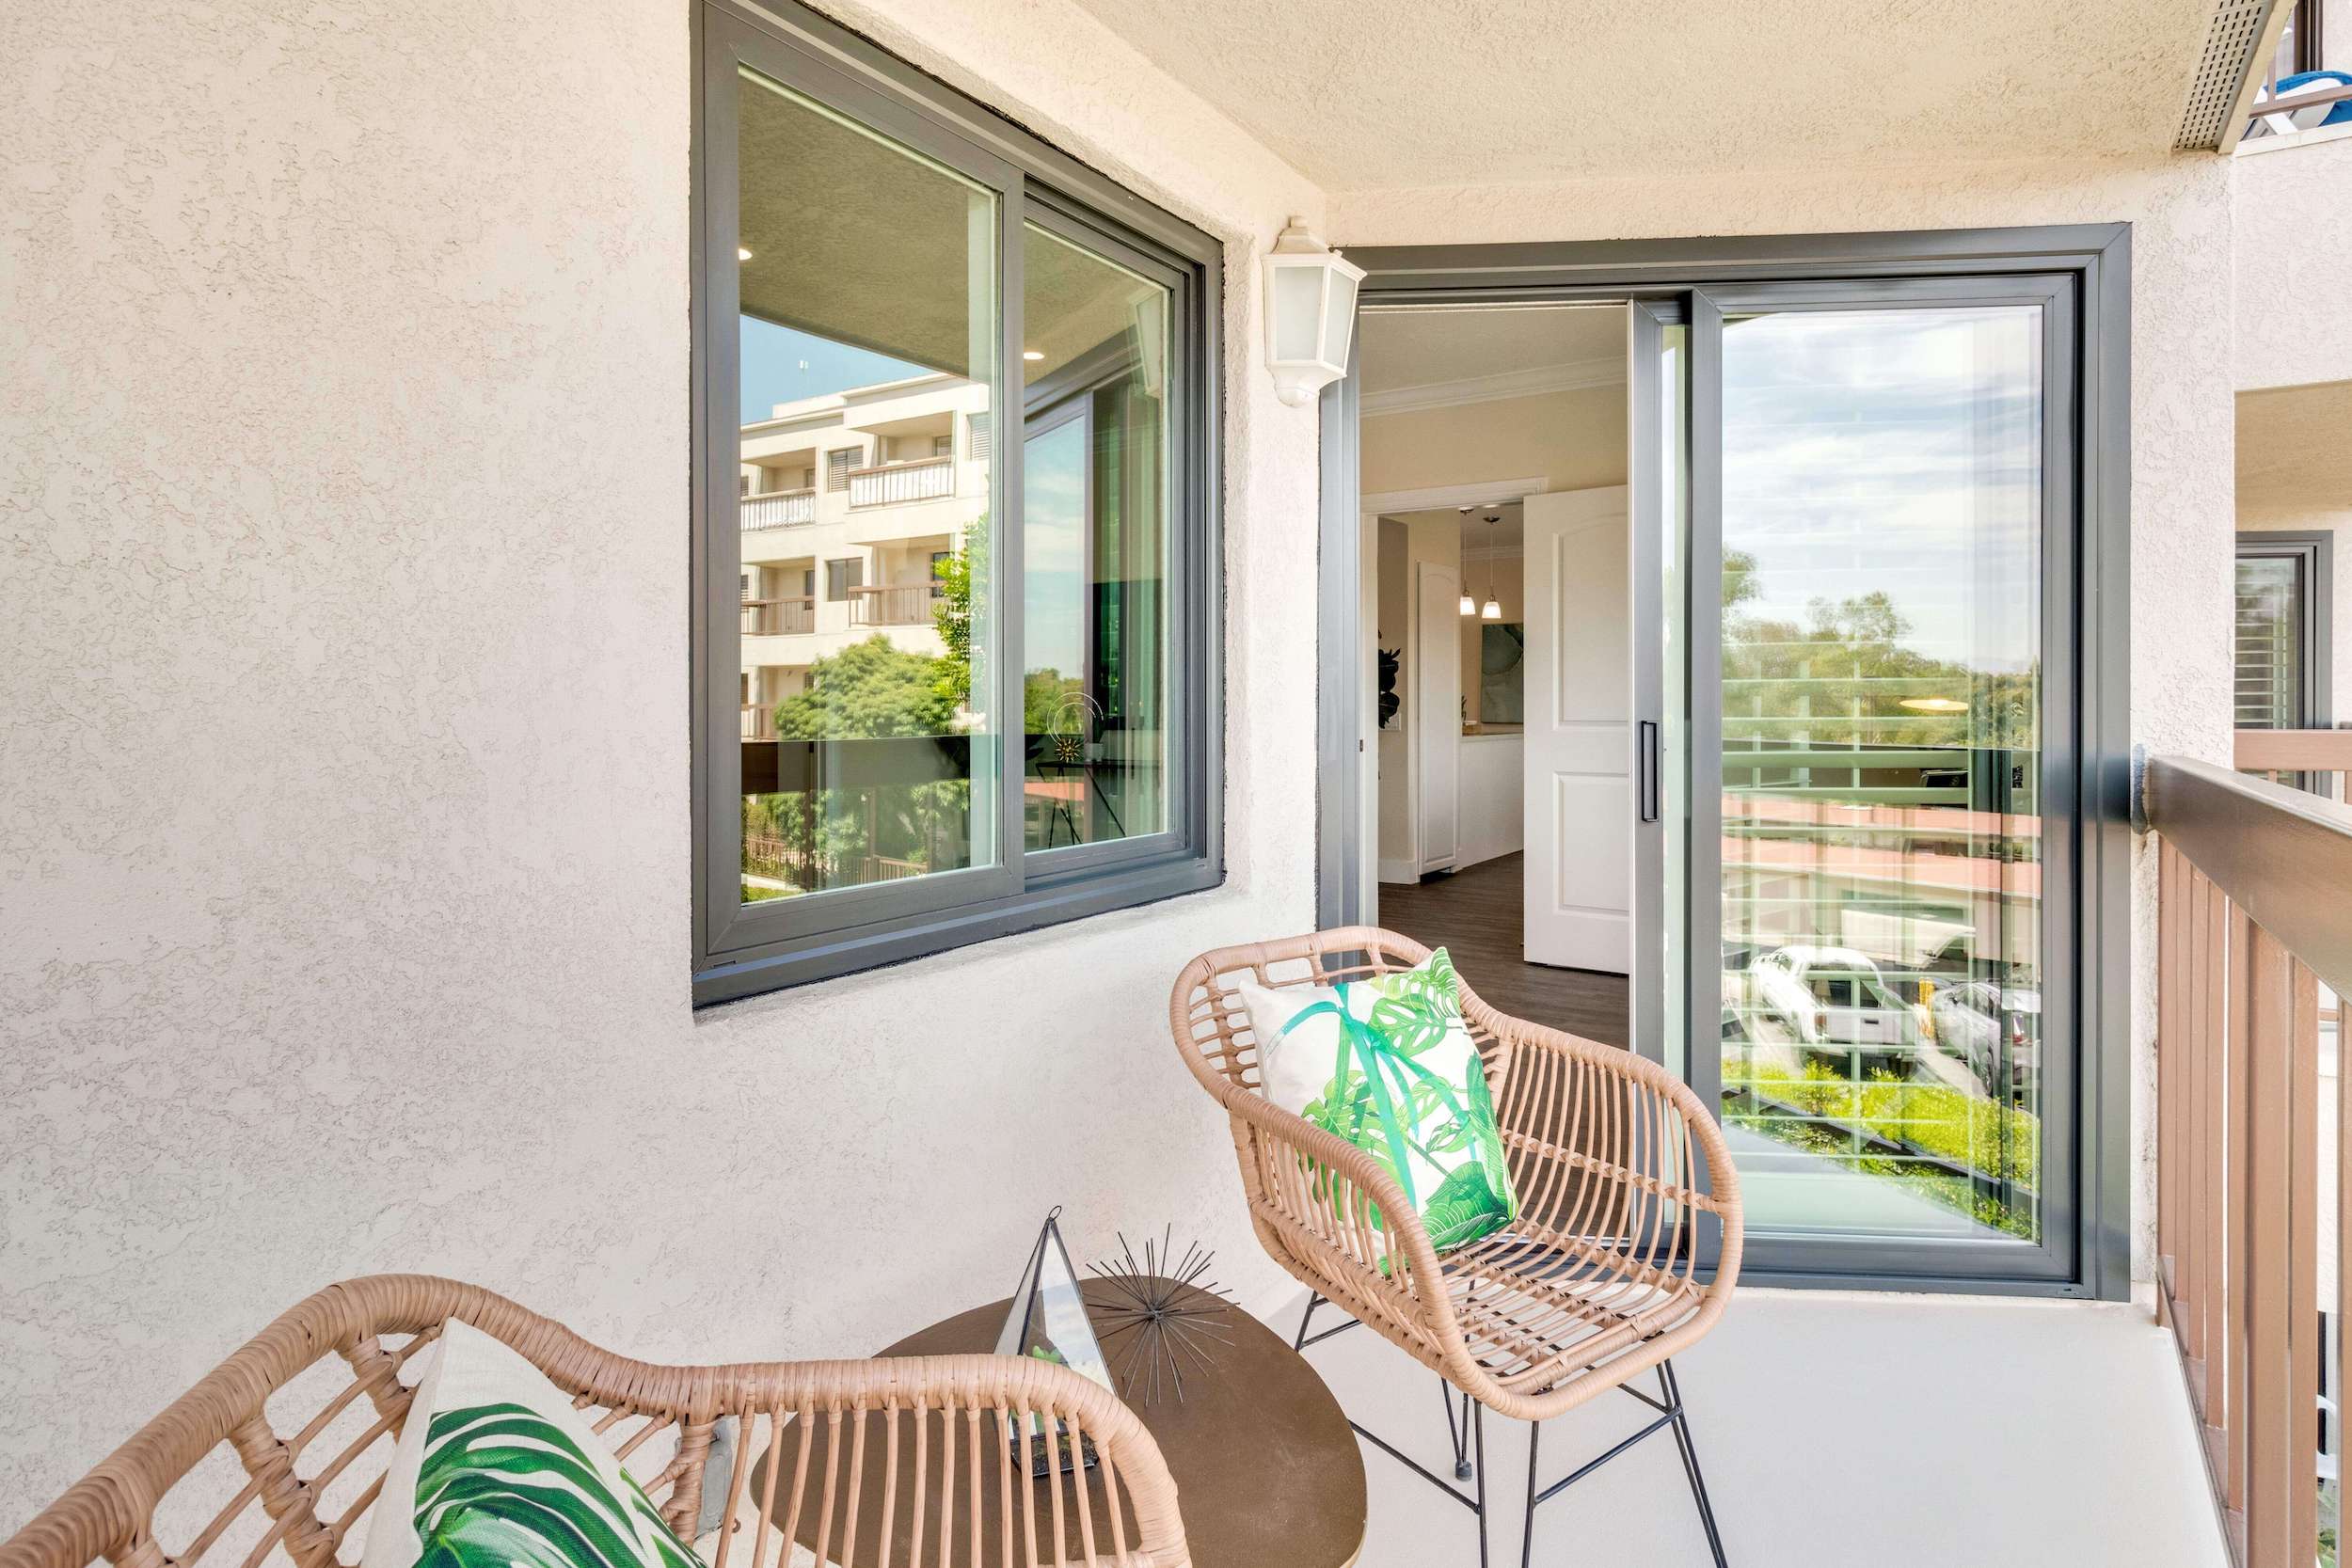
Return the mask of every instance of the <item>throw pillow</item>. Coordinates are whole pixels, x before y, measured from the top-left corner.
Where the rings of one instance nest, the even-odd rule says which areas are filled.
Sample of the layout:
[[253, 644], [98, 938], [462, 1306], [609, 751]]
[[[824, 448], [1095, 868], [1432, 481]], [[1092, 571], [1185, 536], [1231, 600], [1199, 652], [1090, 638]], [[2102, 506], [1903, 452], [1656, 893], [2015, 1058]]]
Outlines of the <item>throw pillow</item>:
[[[1258, 1044], [1260, 1078], [1267, 1100], [1367, 1151], [1395, 1181], [1439, 1254], [1446, 1253], [1504, 1228], [1517, 1217], [1518, 1208], [1480, 1056], [1460, 1013], [1454, 971], [1444, 948], [1411, 969], [1333, 985], [1268, 988], [1245, 979], [1235, 988]], [[1375, 1213], [1374, 1224], [1385, 1233], [1387, 1222]]]
[[371, 1518], [360, 1568], [701, 1568], [568, 1399], [527, 1359], [493, 1337], [453, 1319], [431, 1348]]

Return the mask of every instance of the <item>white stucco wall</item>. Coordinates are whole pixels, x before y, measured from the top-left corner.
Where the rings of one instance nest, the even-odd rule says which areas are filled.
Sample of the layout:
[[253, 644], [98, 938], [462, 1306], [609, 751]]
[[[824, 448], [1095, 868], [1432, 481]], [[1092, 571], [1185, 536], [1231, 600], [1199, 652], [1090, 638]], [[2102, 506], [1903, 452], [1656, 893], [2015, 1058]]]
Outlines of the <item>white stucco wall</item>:
[[4, 1535], [285, 1304], [340, 1275], [418, 1268], [485, 1282], [627, 1351], [674, 1359], [863, 1354], [943, 1313], [1007, 1291], [1048, 1205], [1085, 1257], [1146, 1226], [1206, 1240], [1229, 1286], [1263, 1287], [1272, 1273], [1244, 1224], [1228, 1133], [1166, 1037], [1167, 986], [1194, 951], [1311, 923], [1313, 616], [1316, 413], [1279, 407], [1259, 360], [1255, 254], [1318, 193], [1064, 0], [972, 9], [947, 0], [845, 6], [853, 21], [1227, 241], [1228, 885], [1221, 891], [700, 1015], [690, 1011], [687, 624], [689, 8], [625, 0], [183, 0], [0, 15], [0, 1516]]
[[2241, 390], [2352, 379], [2352, 137], [2308, 143], [2287, 143], [2232, 158], [2230, 166], [2235, 196], [2234, 386]]
[[[1333, 192], [1328, 217], [1333, 243], [1350, 245], [1854, 230], [2124, 221], [2133, 224], [2132, 733], [2152, 750], [2229, 760], [2230, 599], [2225, 591], [2233, 544], [2232, 388], [2215, 370], [2231, 362], [2232, 203], [2229, 164], [2199, 155], [2148, 160], [1921, 166], [1915, 170], [1776, 172], [1670, 181], [1633, 180], [1398, 191]], [[2140, 1179], [2134, 1274], [2144, 1279], [2153, 1221], [2153, 861], [2141, 853], [2135, 911], [2134, 1143]]]

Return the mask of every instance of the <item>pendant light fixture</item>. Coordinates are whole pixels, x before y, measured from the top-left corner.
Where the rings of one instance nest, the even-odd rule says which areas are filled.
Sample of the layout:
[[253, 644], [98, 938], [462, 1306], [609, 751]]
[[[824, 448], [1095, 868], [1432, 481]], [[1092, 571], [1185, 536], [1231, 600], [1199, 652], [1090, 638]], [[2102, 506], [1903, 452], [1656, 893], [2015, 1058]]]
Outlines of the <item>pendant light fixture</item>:
[[[1462, 593], [1459, 601], [1459, 614], [1466, 619], [1478, 614], [1478, 605], [1470, 593], [1466, 571], [1463, 575]], [[1466, 518], [1472, 509], [1469, 504], [1458, 508], [1459, 513]]]
[[[1494, 588], [1495, 574], [1494, 565], [1493, 528], [1499, 521], [1498, 515], [1490, 514], [1485, 518], [1490, 529], [1487, 556], [1489, 583], [1487, 596], [1480, 611], [1480, 618], [1486, 621], [1501, 621], [1502, 611]], [[1468, 604], [1467, 594], [1464, 602]]]

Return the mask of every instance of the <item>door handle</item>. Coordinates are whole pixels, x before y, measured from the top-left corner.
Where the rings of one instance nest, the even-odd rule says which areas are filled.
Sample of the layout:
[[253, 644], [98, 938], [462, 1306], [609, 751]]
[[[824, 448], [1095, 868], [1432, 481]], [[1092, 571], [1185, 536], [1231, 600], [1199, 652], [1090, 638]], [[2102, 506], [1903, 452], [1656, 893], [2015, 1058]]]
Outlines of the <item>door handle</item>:
[[1660, 817], [1660, 724], [1652, 721], [1641, 721], [1637, 723], [1636, 768], [1639, 821], [1645, 824], [1657, 822]]

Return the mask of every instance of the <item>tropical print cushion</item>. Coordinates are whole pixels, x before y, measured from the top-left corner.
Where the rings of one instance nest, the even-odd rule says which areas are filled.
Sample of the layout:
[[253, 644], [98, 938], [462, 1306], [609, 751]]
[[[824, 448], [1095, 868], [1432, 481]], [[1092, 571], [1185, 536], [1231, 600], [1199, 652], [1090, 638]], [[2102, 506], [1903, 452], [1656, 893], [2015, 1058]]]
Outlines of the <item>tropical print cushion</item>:
[[451, 1319], [430, 1349], [369, 1527], [360, 1568], [700, 1568], [699, 1560], [677, 1538], [565, 1396], [520, 1354], [467, 1323]]
[[1268, 988], [1245, 979], [1235, 988], [1258, 1044], [1261, 1079], [1267, 1100], [1362, 1148], [1395, 1180], [1438, 1253], [1446, 1253], [1507, 1227], [1518, 1211], [1480, 1055], [1459, 1012], [1455, 973], [1443, 947], [1411, 969], [1326, 987]]

